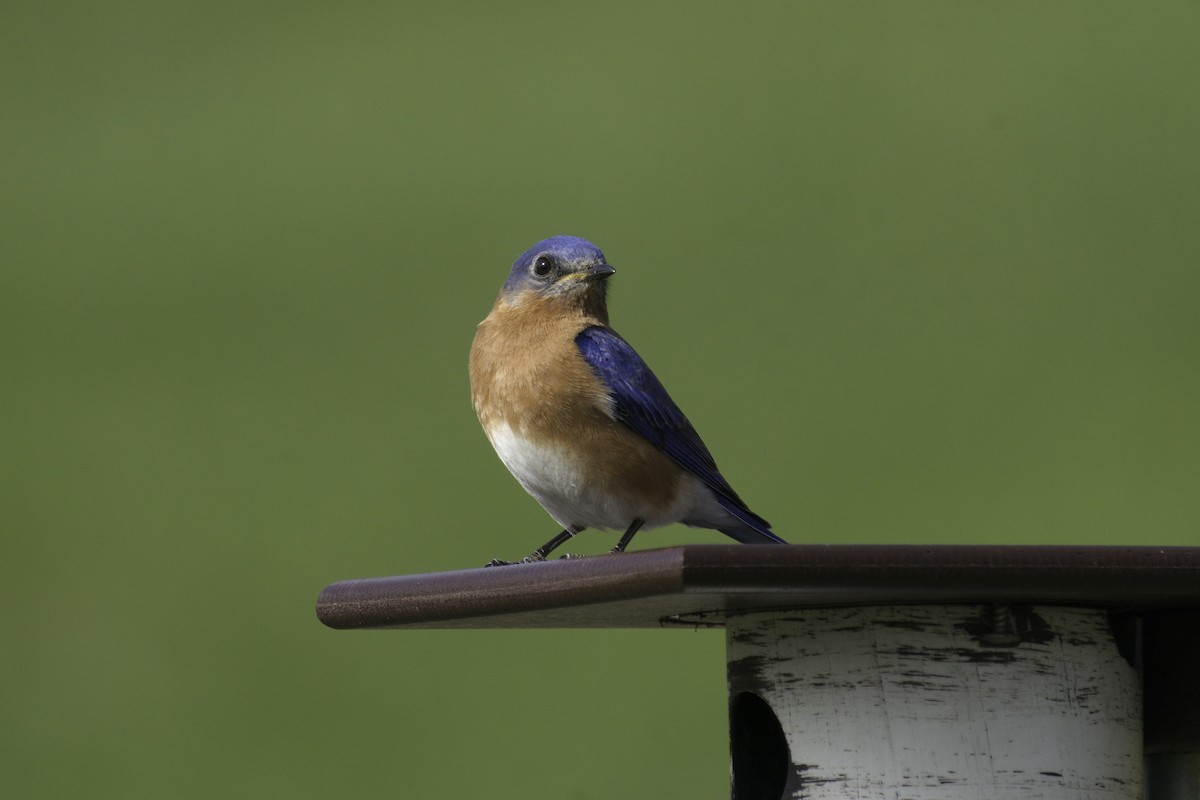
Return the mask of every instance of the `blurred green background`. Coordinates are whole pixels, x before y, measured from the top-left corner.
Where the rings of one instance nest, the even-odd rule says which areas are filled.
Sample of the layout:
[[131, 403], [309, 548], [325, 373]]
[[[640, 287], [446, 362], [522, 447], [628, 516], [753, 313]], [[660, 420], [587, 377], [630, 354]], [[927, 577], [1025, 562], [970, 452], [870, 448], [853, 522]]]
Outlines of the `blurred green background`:
[[[567, 232], [594, 239], [617, 267], [612, 319], [668, 384], [745, 498], [793, 542], [1200, 543], [1200, 313], [1200, 71], [1196, 3], [790, 4], [115, 3], [7, 4], [0, 14], [0, 353], [3, 784], [9, 797], [319, 797], [375, 792], [418, 798], [728, 797], [722, 636], [684, 631], [335, 633], [313, 617], [316, 593], [334, 579], [453, 569], [524, 554], [556, 530], [494, 457], [470, 409], [465, 363], [470, 340], [514, 257], [540, 237]], [[717, 533], [673, 529], [638, 538], [636, 546], [722, 541]], [[591, 532], [573, 549], [602, 553], [615, 537]]]

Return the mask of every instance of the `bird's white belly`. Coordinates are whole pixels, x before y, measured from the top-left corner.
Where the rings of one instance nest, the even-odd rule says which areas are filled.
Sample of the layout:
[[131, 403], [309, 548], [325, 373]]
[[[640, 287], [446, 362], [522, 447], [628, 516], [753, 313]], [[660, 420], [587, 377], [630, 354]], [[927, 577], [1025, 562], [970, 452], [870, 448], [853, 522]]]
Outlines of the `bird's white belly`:
[[606, 529], [625, 529], [637, 518], [644, 519], [646, 528], [661, 526], [682, 519], [694, 503], [693, 491], [682, 491], [669, 508], [655, 509], [642, 507], [603, 488], [586, 478], [584, 464], [564, 447], [535, 442], [515, 431], [507, 423], [497, 423], [484, 430], [501, 460], [526, 491], [534, 497], [550, 516], [566, 528], [579, 527]]

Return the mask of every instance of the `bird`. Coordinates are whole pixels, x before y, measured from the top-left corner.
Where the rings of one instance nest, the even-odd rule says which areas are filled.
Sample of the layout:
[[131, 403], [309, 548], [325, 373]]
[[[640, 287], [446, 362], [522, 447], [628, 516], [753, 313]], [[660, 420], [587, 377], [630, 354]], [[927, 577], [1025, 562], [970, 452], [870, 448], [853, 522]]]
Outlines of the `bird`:
[[[543, 561], [552, 551], [585, 529], [624, 530], [612, 553], [623, 553], [637, 532], [676, 523], [720, 531], [739, 542], [751, 544], [785, 544], [766, 520], [751, 511], [720, 472], [704, 442], [641, 356], [608, 324], [607, 289], [615, 270], [595, 244], [577, 236], [559, 235], [542, 240], [521, 254], [513, 263], [489, 314], [478, 326], [470, 351], [469, 368], [473, 406], [489, 442], [515, 479], [563, 529], [520, 563]], [[494, 559], [488, 567], [516, 563]]]

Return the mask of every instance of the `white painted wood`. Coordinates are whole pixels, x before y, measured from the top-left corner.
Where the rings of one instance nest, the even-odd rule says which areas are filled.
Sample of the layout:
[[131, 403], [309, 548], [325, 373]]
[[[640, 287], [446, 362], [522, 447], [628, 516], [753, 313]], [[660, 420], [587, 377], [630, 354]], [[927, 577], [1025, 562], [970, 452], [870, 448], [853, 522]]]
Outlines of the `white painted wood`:
[[767, 702], [781, 724], [790, 755], [782, 796], [812, 800], [1011, 800], [1018, 797], [1046, 800], [1138, 800], [1143, 794], [1141, 687], [1136, 671], [1118, 651], [1104, 610], [1046, 607], [1018, 609], [1023, 641], [1011, 647], [980, 644], [982, 606], [908, 606], [825, 609], [756, 613], [730, 618], [726, 624], [731, 709], [740, 692], [752, 692]]

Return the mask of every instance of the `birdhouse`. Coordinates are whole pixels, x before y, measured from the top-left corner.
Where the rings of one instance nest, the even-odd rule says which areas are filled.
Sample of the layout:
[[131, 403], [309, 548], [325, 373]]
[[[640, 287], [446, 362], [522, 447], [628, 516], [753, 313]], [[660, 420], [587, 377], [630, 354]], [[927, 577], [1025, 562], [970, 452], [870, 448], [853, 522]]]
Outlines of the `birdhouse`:
[[1176, 800], [1200, 798], [1200, 548], [1143, 547], [703, 545], [491, 568], [338, 582], [321, 592], [317, 609], [320, 620], [334, 629], [637, 628], [724, 630], [726, 645], [732, 796], [738, 800], [881, 798], [1006, 800], [1019, 797], [1047, 799]]

